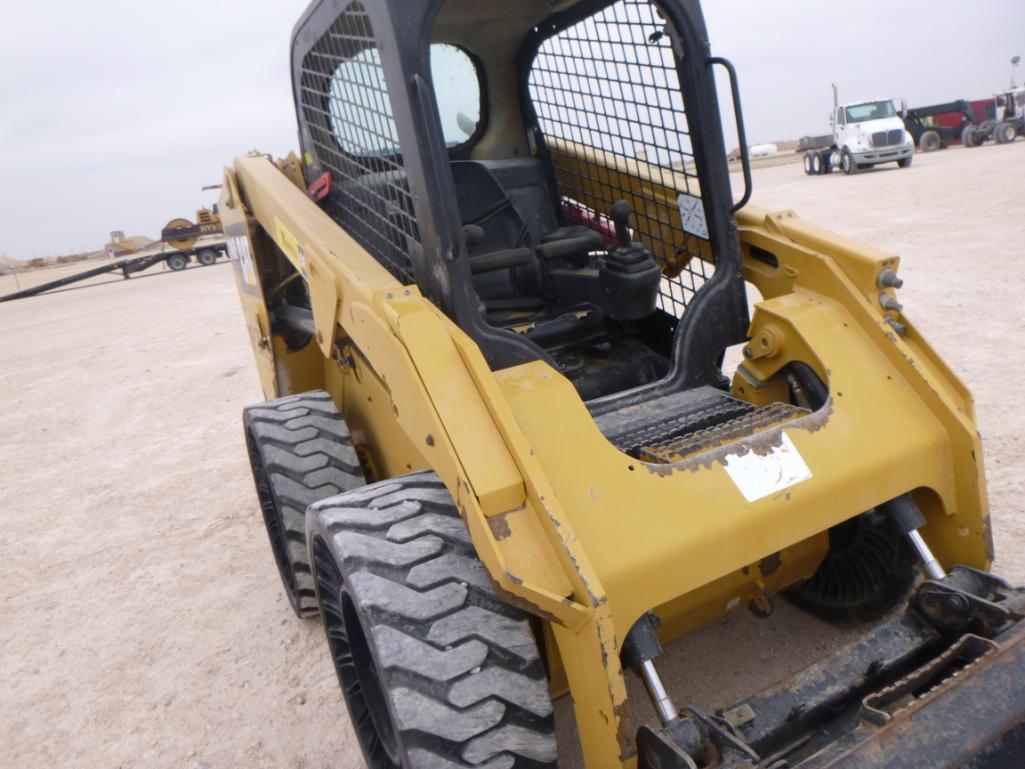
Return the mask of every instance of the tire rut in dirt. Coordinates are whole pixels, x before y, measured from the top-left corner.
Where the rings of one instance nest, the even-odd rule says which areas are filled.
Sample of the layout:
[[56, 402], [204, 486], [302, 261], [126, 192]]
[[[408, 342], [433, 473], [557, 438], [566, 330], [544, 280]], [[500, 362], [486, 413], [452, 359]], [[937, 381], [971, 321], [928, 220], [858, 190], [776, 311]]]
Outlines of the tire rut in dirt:
[[317, 503], [308, 510], [307, 529], [314, 560], [314, 573], [328, 642], [353, 723], [369, 767], [506, 769], [555, 766], [556, 752], [553, 716], [547, 680], [526, 614], [498, 599], [449, 493], [434, 473], [422, 472], [375, 484]]
[[244, 410], [243, 421], [255, 486], [273, 552], [289, 602], [298, 616], [313, 616], [318, 612], [305, 531], [305, 512], [309, 505], [320, 500], [363, 485], [365, 481], [349, 432], [329, 395], [321, 390], [251, 406]]

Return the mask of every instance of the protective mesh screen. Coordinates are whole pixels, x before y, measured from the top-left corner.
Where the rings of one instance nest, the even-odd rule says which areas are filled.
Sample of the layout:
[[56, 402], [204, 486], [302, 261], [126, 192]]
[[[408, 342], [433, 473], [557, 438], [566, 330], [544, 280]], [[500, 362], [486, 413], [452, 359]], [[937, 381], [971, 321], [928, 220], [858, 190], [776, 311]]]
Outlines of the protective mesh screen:
[[[529, 72], [529, 93], [555, 167], [555, 175], [564, 206], [578, 207], [587, 213], [607, 215], [615, 201], [625, 199], [634, 207], [633, 235], [662, 262], [664, 278], [660, 290], [660, 308], [679, 318], [695, 293], [715, 269], [699, 255], [711, 258], [690, 137], [674, 56], [672, 40], [655, 5], [647, 0], [621, 0], [544, 41]], [[682, 228], [681, 204], [687, 216], [689, 233]]]
[[328, 213], [397, 278], [406, 283], [414, 282], [409, 252], [419, 249], [420, 239], [376, 39], [362, 2], [350, 3], [303, 59], [300, 81], [302, 111], [313, 146], [307, 148], [332, 175], [333, 187], [324, 205]]

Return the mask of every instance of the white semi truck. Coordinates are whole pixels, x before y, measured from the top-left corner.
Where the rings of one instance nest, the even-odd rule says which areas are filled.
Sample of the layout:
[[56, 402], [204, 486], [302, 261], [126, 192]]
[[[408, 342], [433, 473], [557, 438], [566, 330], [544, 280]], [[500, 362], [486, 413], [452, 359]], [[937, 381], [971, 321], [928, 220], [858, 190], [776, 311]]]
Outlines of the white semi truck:
[[860, 170], [884, 163], [895, 162], [903, 169], [911, 165], [915, 150], [914, 141], [900, 117], [893, 100], [888, 99], [839, 104], [834, 84], [834, 106], [830, 118], [832, 133], [830, 146], [810, 150], [805, 153], [803, 161], [805, 173], [812, 175], [830, 173], [838, 167], [850, 176]]

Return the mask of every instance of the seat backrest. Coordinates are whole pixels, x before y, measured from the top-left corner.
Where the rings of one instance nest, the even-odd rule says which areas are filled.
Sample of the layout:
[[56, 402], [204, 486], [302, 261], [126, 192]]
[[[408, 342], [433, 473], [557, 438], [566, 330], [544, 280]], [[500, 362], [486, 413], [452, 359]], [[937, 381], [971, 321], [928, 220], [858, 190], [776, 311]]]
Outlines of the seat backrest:
[[462, 224], [480, 226], [484, 233], [484, 238], [470, 249], [470, 256], [521, 247], [532, 247], [536, 241], [525, 221], [496, 177], [481, 163], [474, 161], [458, 161], [450, 163], [451, 167]]

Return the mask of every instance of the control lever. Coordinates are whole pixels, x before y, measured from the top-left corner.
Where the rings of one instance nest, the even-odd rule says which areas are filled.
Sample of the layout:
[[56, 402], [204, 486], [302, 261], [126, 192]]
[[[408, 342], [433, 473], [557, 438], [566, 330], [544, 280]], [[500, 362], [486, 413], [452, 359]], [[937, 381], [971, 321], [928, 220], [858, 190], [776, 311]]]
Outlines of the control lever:
[[650, 266], [654, 266], [649, 252], [642, 246], [632, 241], [630, 234], [630, 218], [633, 212], [632, 206], [625, 200], [620, 200], [613, 204], [610, 214], [614, 224], [619, 247], [610, 251], [608, 259], [608, 266], [614, 270], [621, 270], [634, 271], [638, 269], [646, 269]]
[[631, 247], [631, 239], [629, 231], [629, 221], [630, 217], [633, 212], [632, 206], [625, 200], [619, 200], [611, 207], [611, 217], [613, 221], [618, 242], [621, 249], [626, 249]]

